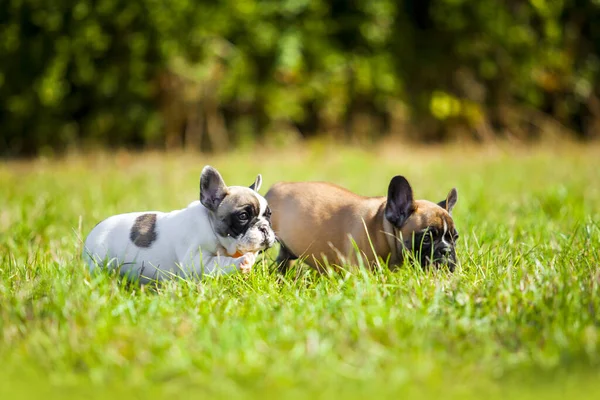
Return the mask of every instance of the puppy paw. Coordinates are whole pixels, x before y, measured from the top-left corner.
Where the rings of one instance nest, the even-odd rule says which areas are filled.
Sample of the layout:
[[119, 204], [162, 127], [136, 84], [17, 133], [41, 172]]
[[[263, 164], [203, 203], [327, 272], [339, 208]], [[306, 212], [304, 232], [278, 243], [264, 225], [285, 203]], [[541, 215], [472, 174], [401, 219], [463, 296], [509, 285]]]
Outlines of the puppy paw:
[[240, 264], [240, 271], [245, 274], [249, 273], [256, 260], [256, 253], [247, 253], [242, 256], [242, 260]]

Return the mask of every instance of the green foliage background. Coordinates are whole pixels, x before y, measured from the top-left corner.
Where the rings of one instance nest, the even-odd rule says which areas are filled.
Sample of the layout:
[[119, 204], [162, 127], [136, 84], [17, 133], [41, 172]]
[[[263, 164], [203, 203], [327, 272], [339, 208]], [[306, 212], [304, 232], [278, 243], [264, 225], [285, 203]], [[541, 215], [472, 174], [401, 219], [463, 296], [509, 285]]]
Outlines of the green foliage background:
[[486, 140], [499, 136], [530, 138], [564, 132], [583, 138], [597, 137], [600, 125], [599, 74], [600, 66], [600, 0], [404, 0], [281, 0], [3, 0], [0, 4], [0, 154], [25, 155], [83, 145], [181, 147], [220, 150], [252, 140], [327, 135], [339, 140], [368, 141], [390, 134], [426, 141], [462, 137]]

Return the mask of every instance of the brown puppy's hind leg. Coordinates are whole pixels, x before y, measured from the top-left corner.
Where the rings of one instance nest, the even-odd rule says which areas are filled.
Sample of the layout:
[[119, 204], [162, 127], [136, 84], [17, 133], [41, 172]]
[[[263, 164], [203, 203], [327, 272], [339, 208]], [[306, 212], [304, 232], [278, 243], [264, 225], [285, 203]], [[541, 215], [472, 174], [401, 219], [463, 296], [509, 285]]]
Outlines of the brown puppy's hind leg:
[[285, 276], [290, 268], [292, 260], [296, 260], [298, 258], [280, 241], [280, 247], [278, 255], [276, 259], [277, 268], [279, 274]]

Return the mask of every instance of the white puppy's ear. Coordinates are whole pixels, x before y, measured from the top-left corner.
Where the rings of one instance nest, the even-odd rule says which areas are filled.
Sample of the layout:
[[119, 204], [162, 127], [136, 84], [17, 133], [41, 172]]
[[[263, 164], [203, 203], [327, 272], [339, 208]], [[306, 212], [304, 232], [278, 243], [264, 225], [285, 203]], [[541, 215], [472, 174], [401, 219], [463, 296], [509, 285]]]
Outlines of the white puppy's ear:
[[215, 211], [221, 203], [228, 193], [227, 187], [223, 179], [217, 170], [207, 164], [202, 171], [200, 179], [200, 203], [210, 210]]
[[258, 192], [262, 184], [262, 178], [261, 174], [258, 174], [256, 179], [254, 183], [253, 184], [249, 186], [249, 188], [257, 192]]

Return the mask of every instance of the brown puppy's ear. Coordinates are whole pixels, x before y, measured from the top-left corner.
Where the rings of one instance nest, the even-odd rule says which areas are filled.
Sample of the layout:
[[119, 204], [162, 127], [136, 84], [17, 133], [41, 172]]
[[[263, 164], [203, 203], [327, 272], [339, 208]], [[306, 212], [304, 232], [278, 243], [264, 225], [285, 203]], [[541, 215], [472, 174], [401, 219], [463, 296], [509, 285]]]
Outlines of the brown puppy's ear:
[[407, 180], [402, 176], [395, 176], [391, 181], [388, 188], [388, 193], [387, 202], [385, 210], [385, 218], [391, 223], [397, 227], [400, 227], [406, 220], [414, 210], [412, 189]]
[[227, 187], [224, 181], [218, 171], [212, 167], [207, 165], [202, 171], [200, 179], [200, 203], [210, 210], [215, 211], [227, 194]]
[[253, 184], [249, 186], [249, 188], [257, 192], [258, 192], [262, 184], [262, 178], [261, 174], [258, 174], [256, 179], [254, 183]]
[[438, 203], [439, 206], [445, 209], [451, 214], [454, 207], [457, 201], [458, 197], [457, 190], [456, 188], [452, 188], [448, 194], [446, 200], [444, 200]]

